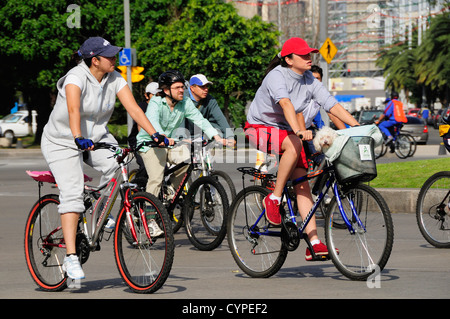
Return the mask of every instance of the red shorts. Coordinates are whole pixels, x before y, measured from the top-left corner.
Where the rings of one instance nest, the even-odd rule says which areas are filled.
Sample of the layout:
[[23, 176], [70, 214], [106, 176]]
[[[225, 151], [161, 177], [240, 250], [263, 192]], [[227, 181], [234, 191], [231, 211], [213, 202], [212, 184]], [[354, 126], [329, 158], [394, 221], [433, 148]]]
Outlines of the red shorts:
[[[280, 155], [282, 155], [281, 145], [284, 139], [289, 135], [294, 135], [294, 132], [280, 129], [273, 127], [256, 124], [249, 124], [247, 121], [244, 128], [245, 135], [248, 139], [251, 145], [261, 151], [265, 153], [270, 153]], [[307, 168], [308, 166], [305, 152], [303, 146], [296, 167], [301, 168]]]

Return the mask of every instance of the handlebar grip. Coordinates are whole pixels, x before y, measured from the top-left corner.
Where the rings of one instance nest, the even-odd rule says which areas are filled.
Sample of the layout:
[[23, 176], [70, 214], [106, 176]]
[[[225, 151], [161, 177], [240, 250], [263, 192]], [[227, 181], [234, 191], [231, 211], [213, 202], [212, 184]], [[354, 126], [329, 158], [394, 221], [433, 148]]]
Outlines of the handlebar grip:
[[94, 143], [94, 149], [92, 150], [101, 149], [105, 149], [110, 147], [111, 146], [107, 143], [103, 142], [98, 142]]

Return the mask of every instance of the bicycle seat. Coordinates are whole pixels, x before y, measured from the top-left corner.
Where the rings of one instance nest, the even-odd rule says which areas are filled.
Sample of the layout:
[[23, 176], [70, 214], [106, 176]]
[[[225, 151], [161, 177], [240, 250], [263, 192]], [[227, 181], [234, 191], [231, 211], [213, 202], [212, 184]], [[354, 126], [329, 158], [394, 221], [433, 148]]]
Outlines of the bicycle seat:
[[[51, 171], [31, 171], [27, 170], [26, 172], [30, 177], [39, 182], [46, 182], [56, 184], [55, 178], [54, 177]], [[84, 174], [84, 180], [85, 182], [92, 181], [92, 178]]]

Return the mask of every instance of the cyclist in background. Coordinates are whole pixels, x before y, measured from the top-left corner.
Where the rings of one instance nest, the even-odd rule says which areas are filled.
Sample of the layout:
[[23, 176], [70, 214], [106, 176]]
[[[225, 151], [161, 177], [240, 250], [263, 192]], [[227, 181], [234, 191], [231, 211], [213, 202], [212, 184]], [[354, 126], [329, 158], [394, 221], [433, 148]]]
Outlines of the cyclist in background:
[[[184, 97], [185, 83], [184, 77], [178, 70], [169, 70], [160, 75], [158, 82], [163, 95], [154, 97], [150, 101], [147, 110], [145, 114], [153, 125], [164, 137], [165, 146], [174, 145], [174, 138], [178, 138], [179, 129], [185, 118], [193, 121], [193, 123], [202, 129], [208, 138], [212, 138], [226, 146], [226, 140], [221, 138], [217, 131], [201, 114], [189, 97]], [[142, 147], [140, 151], [142, 157], [149, 177], [146, 186], [146, 191], [158, 197], [162, 185], [166, 163], [177, 164], [190, 161], [190, 149], [185, 145], [174, 148]], [[174, 173], [171, 181], [172, 185], [179, 185], [184, 174], [189, 166], [184, 166]], [[151, 140], [151, 136], [144, 130], [140, 130], [137, 136], [137, 144]]]
[[[188, 92], [191, 99], [204, 118], [208, 120], [214, 128], [216, 128], [221, 136], [227, 139], [227, 145], [231, 147], [235, 145], [234, 134], [226, 118], [220, 108], [217, 101], [209, 92], [209, 87], [214, 84], [207, 79], [205, 75], [201, 74], [197, 74], [190, 77]], [[192, 138], [195, 132], [199, 131], [192, 122], [186, 119], [185, 122], [185, 127], [188, 128]]]
[[[323, 127], [324, 123], [321, 116], [320, 109], [321, 105], [314, 100], [311, 100], [311, 106], [302, 112], [297, 114], [297, 118], [300, 123], [304, 122], [307, 129], [312, 131], [314, 136], [315, 132]], [[322, 82], [323, 72], [322, 68], [316, 65], [312, 65], [310, 70], [312, 74], [318, 81]], [[335, 116], [328, 112], [327, 113], [328, 116], [338, 129], [346, 129], [345, 123], [340, 120]], [[307, 144], [308, 148], [305, 148], [306, 156], [308, 157], [316, 152], [312, 140], [304, 141], [303, 145]], [[323, 155], [315, 158], [318, 165], [322, 161]]]
[[[158, 87], [158, 82], [151, 82], [146, 86], [144, 96], [144, 100], [138, 104], [145, 114], [148, 104], [151, 98], [156, 95], [160, 95], [161, 91]], [[145, 187], [146, 182], [148, 177], [143, 160], [139, 153], [135, 153], [136, 161], [139, 167], [137, 172], [135, 178], [136, 183], [141, 187]], [[136, 140], [136, 136], [139, 132], [140, 128], [136, 122], [137, 121], [133, 121], [133, 125], [130, 133], [128, 137], [128, 144], [134, 149], [137, 145]]]
[[[403, 103], [398, 100], [398, 93], [392, 92], [390, 100], [387, 100], [388, 102], [383, 113], [380, 115], [379, 119], [375, 122], [386, 137], [385, 144], [387, 145], [393, 141], [393, 137], [391, 132], [389, 129], [397, 124], [406, 123], [407, 121], [403, 108]], [[384, 118], [385, 120], [381, 122]], [[393, 151], [391, 147], [391, 152]]]
[[118, 143], [108, 131], [107, 124], [114, 110], [114, 106], [117, 96], [131, 117], [146, 131], [157, 140], [159, 136], [152, 125], [136, 102], [131, 91], [123, 77], [115, 70], [116, 56], [123, 48], [111, 45], [107, 40], [100, 37], [93, 37], [86, 40], [78, 50], [78, 54], [82, 61], [57, 82], [58, 96], [48, 122], [44, 127], [41, 144], [41, 149], [45, 159], [56, 180], [60, 194], [60, 203], [57, 210], [61, 215], [61, 222], [67, 255], [63, 262], [63, 268], [71, 279], [81, 279], [85, 277], [76, 253], [76, 235], [79, 216], [85, 209], [83, 198], [84, 181], [83, 172], [83, 160], [95, 169], [102, 172], [101, 184], [107, 182], [113, 175], [118, 166], [117, 162], [110, 155], [109, 150], [99, 150], [95, 152], [81, 152], [93, 150], [94, 142]]

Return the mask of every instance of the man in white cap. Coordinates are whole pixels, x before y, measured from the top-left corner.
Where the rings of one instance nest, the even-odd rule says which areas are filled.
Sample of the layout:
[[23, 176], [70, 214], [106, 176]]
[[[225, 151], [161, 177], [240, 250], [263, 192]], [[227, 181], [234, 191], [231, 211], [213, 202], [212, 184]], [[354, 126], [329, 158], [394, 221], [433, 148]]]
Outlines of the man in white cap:
[[[151, 98], [161, 92], [161, 89], [159, 89], [159, 84], [156, 82], [150, 82], [145, 89], [144, 96], [144, 100], [138, 104], [145, 114], [148, 104]], [[138, 172], [136, 174], [135, 181], [138, 185], [143, 187], [146, 185], [146, 181], [148, 177], [143, 161], [140, 154], [136, 153], [136, 161], [139, 166]], [[133, 125], [129, 136], [128, 137], [128, 142], [131, 147], [136, 147], [137, 143], [136, 140], [136, 136], [140, 129], [140, 128], [134, 120]]]
[[[235, 142], [234, 138], [234, 134], [226, 118], [222, 112], [215, 98], [209, 94], [209, 88], [213, 83], [207, 79], [205, 75], [201, 74], [196, 74], [191, 77], [189, 83], [190, 87], [189, 92], [190, 97], [201, 113], [211, 124], [215, 128], [221, 133], [222, 137], [228, 139], [228, 146], [234, 146]], [[185, 127], [189, 129], [192, 137], [195, 132], [202, 132], [198, 129], [193, 130], [195, 126], [190, 121], [186, 120]]]

